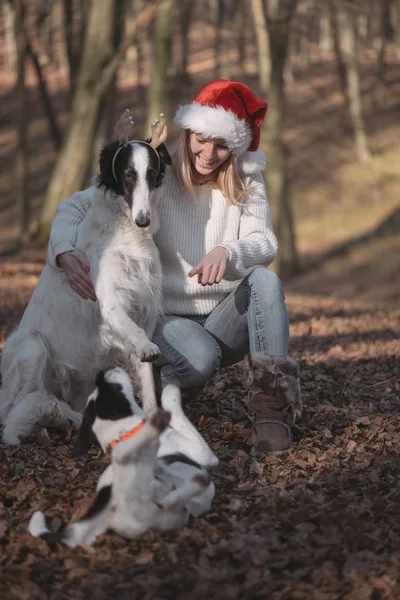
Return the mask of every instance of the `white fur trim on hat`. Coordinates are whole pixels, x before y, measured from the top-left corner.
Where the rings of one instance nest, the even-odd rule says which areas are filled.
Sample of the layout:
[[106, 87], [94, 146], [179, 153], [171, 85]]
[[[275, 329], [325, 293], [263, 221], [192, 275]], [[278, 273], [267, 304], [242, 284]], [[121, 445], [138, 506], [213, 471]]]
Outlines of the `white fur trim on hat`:
[[238, 168], [243, 174], [248, 175], [264, 171], [266, 167], [267, 160], [266, 156], [264, 152], [260, 147], [255, 151], [247, 151], [238, 158]]
[[230, 110], [226, 110], [221, 107], [214, 107], [194, 102], [179, 108], [174, 119], [175, 124], [180, 128], [189, 130], [202, 135], [207, 138], [221, 138], [226, 142], [229, 148], [235, 155], [240, 156], [244, 153], [250, 145], [252, 140], [252, 136], [250, 128], [245, 120], [241, 120]]

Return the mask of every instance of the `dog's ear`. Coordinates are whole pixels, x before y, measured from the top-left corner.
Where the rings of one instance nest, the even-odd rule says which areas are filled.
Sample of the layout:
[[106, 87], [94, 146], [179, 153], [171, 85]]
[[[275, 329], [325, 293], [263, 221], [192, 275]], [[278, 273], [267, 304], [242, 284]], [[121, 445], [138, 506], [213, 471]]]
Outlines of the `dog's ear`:
[[164, 143], [161, 144], [161, 145], [157, 147], [157, 151], [161, 159], [166, 165], [170, 165], [172, 164], [172, 160], [170, 155]]
[[95, 400], [91, 400], [87, 405], [85, 409], [80, 429], [78, 433], [77, 439], [71, 453], [73, 457], [81, 456], [87, 454], [93, 442], [96, 438], [92, 430], [93, 424], [96, 418], [96, 409]]

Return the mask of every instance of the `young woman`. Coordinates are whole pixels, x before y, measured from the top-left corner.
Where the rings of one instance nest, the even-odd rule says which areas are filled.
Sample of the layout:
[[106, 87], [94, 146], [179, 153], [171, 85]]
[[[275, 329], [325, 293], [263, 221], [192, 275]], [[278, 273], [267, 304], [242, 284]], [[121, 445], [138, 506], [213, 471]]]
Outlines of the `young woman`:
[[[289, 325], [282, 286], [277, 276], [266, 268], [276, 257], [277, 241], [272, 229], [266, 191], [261, 173], [265, 166], [265, 156], [259, 148], [260, 128], [267, 110], [267, 103], [261, 100], [243, 83], [218, 80], [205, 85], [190, 103], [178, 109], [174, 121], [182, 131], [177, 153], [165, 177], [159, 204], [160, 227], [154, 239], [159, 249], [163, 272], [163, 293], [166, 316], [158, 325], [153, 340], [161, 349], [161, 356], [156, 363], [163, 383], [175, 382], [183, 389], [201, 388], [221, 367], [236, 363], [249, 353], [252, 360], [253, 394], [251, 404], [254, 411], [253, 442], [259, 450], [276, 453], [290, 447], [290, 429], [300, 408], [298, 364], [288, 357]], [[74, 249], [78, 229], [90, 205], [94, 187], [72, 196], [60, 205], [51, 230], [48, 259], [53, 266], [63, 269], [72, 288], [85, 299], [96, 300], [95, 293], [90, 277], [90, 266], [84, 255]]]

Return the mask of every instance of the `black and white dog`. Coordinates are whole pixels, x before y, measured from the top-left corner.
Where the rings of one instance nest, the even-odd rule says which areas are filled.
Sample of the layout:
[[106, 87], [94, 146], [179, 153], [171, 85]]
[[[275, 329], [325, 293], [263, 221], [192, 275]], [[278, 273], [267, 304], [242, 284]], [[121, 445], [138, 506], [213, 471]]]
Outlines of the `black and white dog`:
[[59, 541], [71, 546], [92, 544], [97, 536], [108, 531], [113, 531], [127, 538], [136, 538], [152, 527], [163, 531], [187, 524], [190, 515], [198, 516], [210, 508], [215, 492], [214, 484], [210, 480], [208, 468], [219, 462], [202, 437], [186, 418], [181, 407], [179, 390], [174, 386], [165, 386], [162, 396], [163, 410], [158, 410], [148, 421], [142, 410], [135, 401], [131, 382], [124, 369], [111, 367], [97, 376], [95, 391], [89, 396], [76, 446], [77, 453], [86, 452], [90, 446], [94, 434], [103, 449], [111, 452], [112, 463], [99, 478], [96, 499], [86, 515], [80, 520], [66, 526], [57, 532], [51, 532], [47, 526], [44, 514], [37, 510], [31, 517], [29, 528], [30, 534], [50, 541]]
[[[160, 355], [158, 347], [150, 341], [161, 310], [161, 270], [158, 252], [152, 237], [157, 228], [156, 200], [165, 170], [165, 164], [172, 164], [163, 142], [155, 149], [147, 142], [135, 140], [125, 144], [115, 141], [101, 150], [100, 171], [92, 204], [79, 229], [76, 248], [84, 253], [90, 262], [90, 272], [97, 298], [96, 302], [85, 301], [70, 287], [63, 272], [46, 265], [18, 328], [8, 339], [3, 352], [1, 367], [3, 387], [0, 393], [0, 420], [3, 424], [3, 442], [16, 445], [33, 433], [46, 435], [46, 426], [64, 427], [71, 423], [79, 428], [86, 400], [97, 372], [110, 364], [128, 365], [132, 354], [142, 387], [142, 399], [147, 415], [157, 410], [151, 361]], [[153, 141], [165, 122], [153, 122]]]

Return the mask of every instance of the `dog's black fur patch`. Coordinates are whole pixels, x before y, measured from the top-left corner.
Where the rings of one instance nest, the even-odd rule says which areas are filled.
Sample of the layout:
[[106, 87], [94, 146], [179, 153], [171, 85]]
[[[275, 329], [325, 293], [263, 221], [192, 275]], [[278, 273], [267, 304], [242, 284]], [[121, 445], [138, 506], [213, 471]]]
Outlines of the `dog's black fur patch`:
[[112, 485], [108, 485], [100, 489], [95, 499], [95, 500], [81, 520], [85, 520], [90, 519], [95, 516], [99, 513], [104, 509], [111, 499]]
[[168, 465], [178, 462], [201, 469], [201, 466], [196, 462], [185, 455], [181, 453], [175, 453], [177, 454], [172, 454], [164, 456], [160, 459]]
[[111, 383], [105, 380], [105, 370], [99, 372], [96, 378], [95, 383], [98, 389], [98, 395], [96, 399], [96, 413], [99, 418], [116, 421], [133, 415], [133, 411], [128, 399], [125, 396], [122, 390], [122, 386], [117, 383]]
[[90, 450], [92, 443], [96, 441], [96, 438], [92, 430], [93, 424], [96, 418], [96, 407], [95, 400], [91, 400], [87, 405], [84, 412], [82, 421], [75, 444], [71, 452], [71, 456], [76, 457], [84, 455]]

